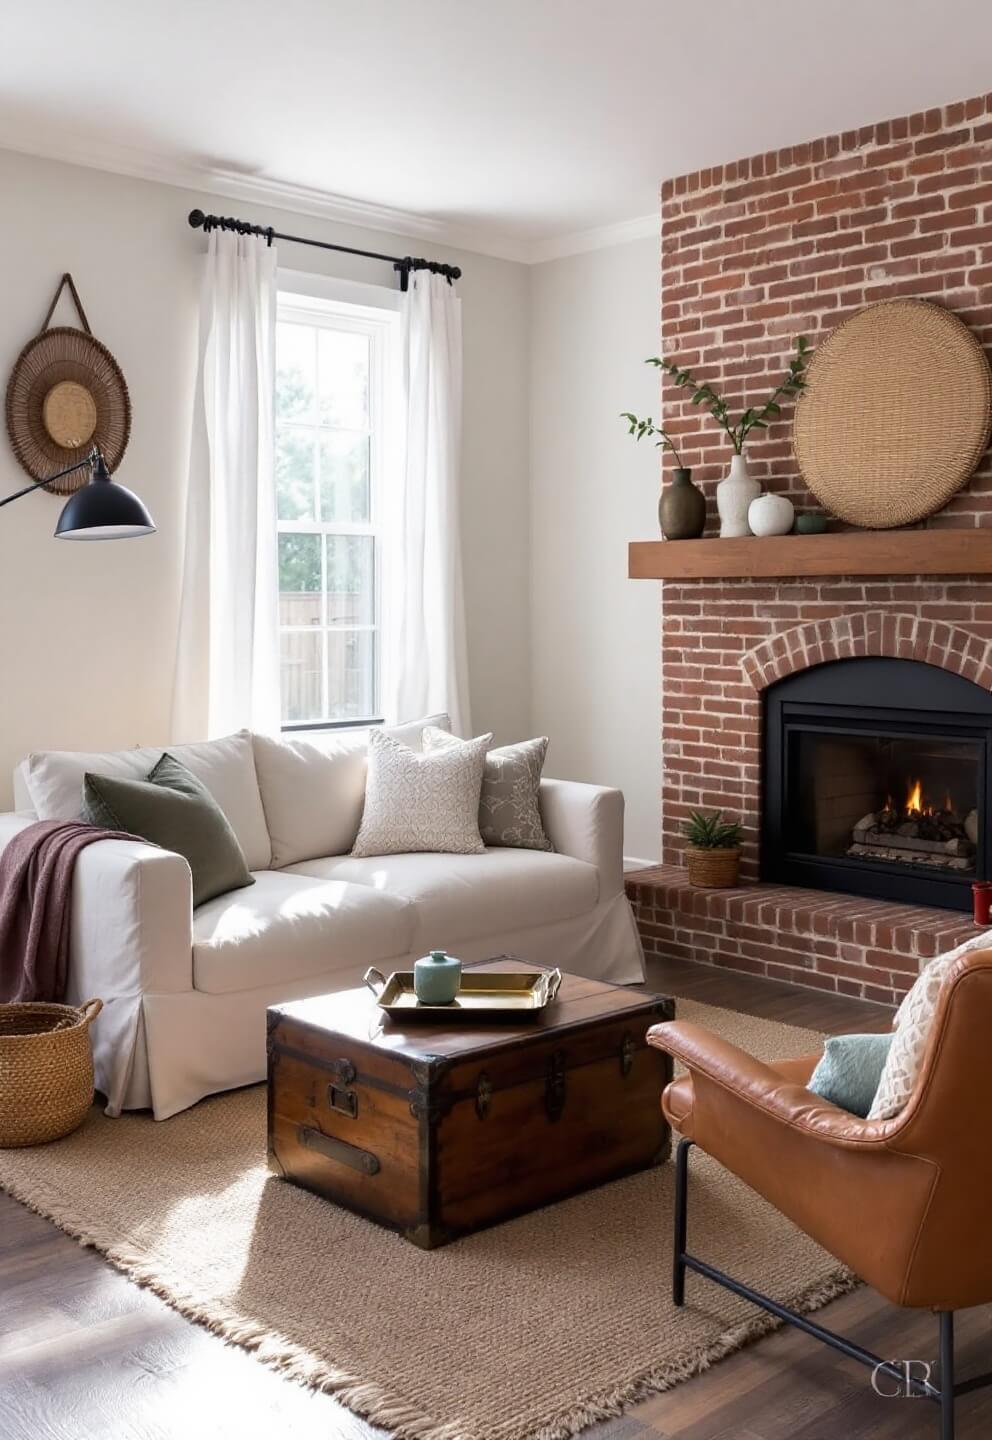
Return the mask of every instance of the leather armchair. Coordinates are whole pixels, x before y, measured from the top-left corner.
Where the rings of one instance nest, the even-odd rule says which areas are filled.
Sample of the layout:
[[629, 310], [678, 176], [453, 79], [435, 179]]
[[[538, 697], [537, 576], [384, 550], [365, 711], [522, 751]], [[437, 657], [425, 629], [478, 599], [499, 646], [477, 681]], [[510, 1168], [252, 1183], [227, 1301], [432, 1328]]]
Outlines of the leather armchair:
[[726, 1276], [685, 1250], [689, 1147], [697, 1143], [894, 1304], [934, 1309], [941, 1317], [941, 1389], [919, 1380], [919, 1388], [941, 1404], [943, 1440], [952, 1440], [954, 1396], [992, 1381], [992, 1375], [953, 1384], [953, 1311], [992, 1301], [992, 1144], [989, 1140], [990, 1060], [992, 1053], [992, 949], [962, 954], [944, 982], [918, 1083], [903, 1113], [885, 1122], [863, 1120], [813, 1095], [805, 1086], [818, 1057], [764, 1063], [698, 1025], [676, 1020], [653, 1027], [647, 1039], [685, 1066], [688, 1073], [669, 1084], [661, 1098], [665, 1116], [682, 1137], [677, 1154], [676, 1227], [673, 1290], [676, 1305], [683, 1303], [686, 1268], [699, 1272], [865, 1363], [876, 1366], [880, 1359]]

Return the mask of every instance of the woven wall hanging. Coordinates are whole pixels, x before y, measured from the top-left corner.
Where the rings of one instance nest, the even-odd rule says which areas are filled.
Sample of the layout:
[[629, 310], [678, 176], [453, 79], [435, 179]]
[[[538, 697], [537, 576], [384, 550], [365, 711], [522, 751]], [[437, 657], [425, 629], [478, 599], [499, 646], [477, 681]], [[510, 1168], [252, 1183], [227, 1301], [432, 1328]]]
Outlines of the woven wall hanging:
[[992, 373], [980, 342], [957, 316], [928, 300], [901, 299], [869, 306], [841, 324], [815, 352], [807, 373], [808, 387], [796, 405], [793, 440], [795, 455], [805, 484], [826, 509], [849, 523], [876, 530], [907, 525], [939, 511], [969, 481], [987, 445], [992, 424]]
[[[125, 379], [111, 351], [93, 336], [72, 277], [67, 273], [62, 277], [39, 334], [24, 346], [14, 365], [6, 390], [6, 423], [11, 445], [20, 464], [34, 480], [42, 480], [81, 459], [97, 444], [112, 474], [116, 469], [129, 441], [132, 408]], [[59, 299], [67, 286], [83, 328], [48, 327]], [[51, 493], [69, 494], [87, 482], [86, 470], [52, 483]]]

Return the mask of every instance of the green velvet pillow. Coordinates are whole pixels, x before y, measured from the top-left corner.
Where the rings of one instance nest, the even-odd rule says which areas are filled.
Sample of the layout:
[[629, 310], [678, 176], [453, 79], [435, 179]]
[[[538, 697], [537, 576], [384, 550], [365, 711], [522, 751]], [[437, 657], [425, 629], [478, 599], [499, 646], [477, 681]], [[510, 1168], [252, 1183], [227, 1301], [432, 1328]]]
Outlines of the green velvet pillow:
[[893, 1038], [893, 1032], [877, 1034], [855, 1034], [830, 1037], [826, 1040], [824, 1054], [814, 1070], [807, 1087], [822, 1098], [862, 1118], [867, 1117], [876, 1093]]
[[192, 874], [194, 906], [234, 889], [254, 884], [241, 847], [229, 822], [205, 786], [186, 767], [165, 752], [143, 782], [85, 773], [83, 783], [83, 819], [91, 824], [132, 833], [160, 847], [181, 854], [188, 861]]

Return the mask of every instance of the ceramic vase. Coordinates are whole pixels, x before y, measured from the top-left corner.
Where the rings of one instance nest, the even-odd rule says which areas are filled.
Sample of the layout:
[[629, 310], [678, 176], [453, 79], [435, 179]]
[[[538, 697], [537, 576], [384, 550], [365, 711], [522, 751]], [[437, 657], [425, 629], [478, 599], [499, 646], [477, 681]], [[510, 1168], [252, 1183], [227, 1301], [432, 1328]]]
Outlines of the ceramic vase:
[[799, 515], [796, 519], [796, 529], [799, 534], [809, 535], [824, 533], [827, 528], [827, 520], [825, 515], [817, 512], [809, 512]]
[[720, 538], [737, 538], [749, 535], [748, 512], [750, 505], [761, 493], [760, 483], [748, 476], [746, 461], [744, 455], [734, 454], [729, 473], [716, 487], [717, 505], [721, 523]]
[[414, 963], [414, 987], [417, 1000], [423, 1004], [449, 1004], [454, 1001], [460, 986], [461, 972], [461, 962], [457, 958], [449, 956], [443, 950], [434, 950]]
[[706, 516], [706, 504], [704, 495], [691, 481], [691, 468], [676, 468], [673, 473], [671, 480], [664, 488], [659, 503], [659, 524], [665, 540], [677, 540], [698, 538], [703, 532]]
[[795, 517], [794, 507], [791, 501], [784, 496], [765, 493], [752, 501], [748, 509], [747, 518], [750, 530], [756, 536], [778, 536], [787, 534], [792, 528]]

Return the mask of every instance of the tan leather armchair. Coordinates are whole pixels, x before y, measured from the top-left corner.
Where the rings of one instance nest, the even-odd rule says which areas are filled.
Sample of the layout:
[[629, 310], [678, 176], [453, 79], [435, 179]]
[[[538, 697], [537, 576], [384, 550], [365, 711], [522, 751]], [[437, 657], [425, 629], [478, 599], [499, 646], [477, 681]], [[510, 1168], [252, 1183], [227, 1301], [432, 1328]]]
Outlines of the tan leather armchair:
[[[992, 1374], [955, 1385], [953, 1375], [953, 1311], [992, 1301], [992, 949], [964, 954], [944, 982], [920, 1077], [905, 1111], [888, 1122], [865, 1121], [811, 1094], [806, 1085], [818, 1056], [766, 1064], [698, 1025], [676, 1020], [652, 1028], [648, 1040], [683, 1064], [689, 1073], [669, 1084], [662, 1097], [663, 1112], [683, 1138], [678, 1148], [673, 1297], [683, 1304], [686, 1268], [705, 1275], [865, 1364], [878, 1366], [879, 1358], [734, 1280], [686, 1251], [688, 1154], [697, 1143], [894, 1304], [934, 1309], [940, 1317], [940, 1390], [920, 1378], [915, 1384], [941, 1407], [943, 1440], [953, 1440], [954, 1396], [992, 1382]], [[905, 1381], [900, 1366], [890, 1372]]]

